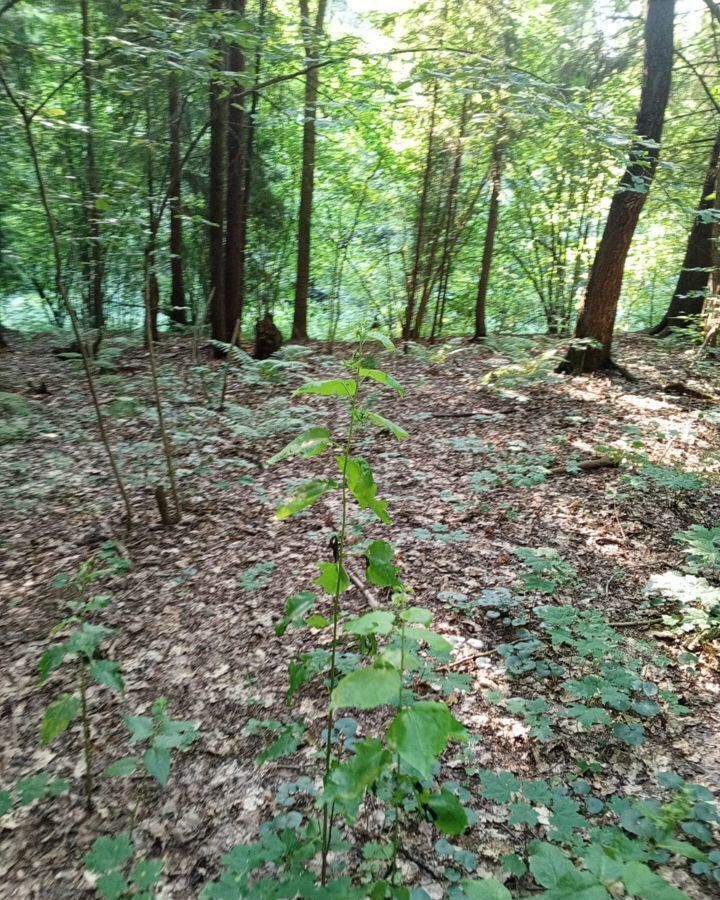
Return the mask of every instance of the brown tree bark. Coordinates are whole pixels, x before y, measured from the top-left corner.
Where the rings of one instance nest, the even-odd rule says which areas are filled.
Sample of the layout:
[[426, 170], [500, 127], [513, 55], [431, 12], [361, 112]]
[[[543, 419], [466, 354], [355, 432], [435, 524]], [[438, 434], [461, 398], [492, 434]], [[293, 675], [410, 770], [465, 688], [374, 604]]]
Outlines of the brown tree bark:
[[[222, 85], [216, 74], [224, 70], [226, 65], [226, 53], [221, 45], [216, 49], [217, 57], [213, 67], [215, 71], [211, 76], [209, 90], [210, 130], [208, 210], [208, 219], [212, 223], [209, 228], [209, 263], [212, 301], [211, 306], [211, 331], [213, 339], [225, 342], [230, 340], [232, 332], [227, 330], [226, 323], [224, 245], [225, 196], [227, 111], [227, 105]], [[224, 0], [209, 0], [209, 10], [218, 17], [224, 9]]]
[[493, 257], [495, 241], [499, 219], [499, 201], [502, 179], [502, 171], [503, 155], [500, 136], [495, 141], [492, 149], [490, 170], [491, 190], [488, 217], [486, 226], [482, 260], [475, 306], [475, 324], [473, 340], [478, 340], [487, 336], [486, 315], [486, 302]]
[[720, 158], [720, 130], [712, 147], [709, 165], [704, 181], [698, 209], [688, 239], [681, 271], [667, 311], [659, 324], [652, 329], [651, 334], [663, 336], [673, 327], [688, 327], [702, 312], [712, 264], [713, 238], [713, 224], [711, 219], [702, 215], [703, 211], [712, 209], [714, 204], [713, 197]]
[[[245, 257], [245, 221], [244, 186], [246, 142], [245, 133], [245, 95], [242, 77], [245, 70], [245, 58], [241, 47], [233, 42], [228, 53], [228, 68], [235, 76], [230, 92], [227, 122], [227, 183], [226, 206], [225, 264], [225, 333], [231, 336], [235, 333], [235, 323], [241, 320], [244, 295]], [[231, 0], [230, 8], [234, 16], [236, 26], [245, 17], [246, 0]]]
[[89, 0], [80, 0], [82, 31], [82, 69], [85, 140], [85, 189], [84, 206], [86, 221], [88, 246], [86, 276], [86, 299], [87, 307], [93, 327], [101, 330], [104, 326], [103, 267], [103, 249], [101, 241], [100, 211], [97, 204], [100, 185], [95, 149], [93, 97], [94, 77], [94, 62], [91, 49], [91, 33]]
[[[317, 107], [319, 88], [319, 69], [310, 67], [307, 73], [305, 84], [300, 203], [298, 215], [298, 240], [292, 340], [302, 341], [307, 340], [307, 305], [310, 280], [312, 216], [315, 172]], [[305, 66], [311, 67], [318, 62], [327, 4], [327, 0], [319, 0], [314, 23], [311, 22], [308, 0], [300, 0], [301, 28], [306, 55]]]
[[407, 287], [407, 302], [402, 332], [403, 340], [409, 340], [412, 336], [418, 286], [420, 281], [420, 274], [423, 251], [425, 242], [426, 222], [433, 164], [433, 155], [439, 88], [436, 80], [433, 85], [432, 99], [429, 119], [427, 145], [421, 193], [417, 216], [415, 242], [413, 258], [413, 265], [408, 278]]
[[674, 0], [648, 0], [644, 32], [645, 54], [640, 106], [635, 123], [635, 139], [630, 150], [628, 163], [612, 202], [591, 270], [575, 332], [575, 338], [590, 338], [600, 346], [572, 346], [559, 370], [571, 373], [592, 372], [611, 365], [611, 346], [618, 303], [621, 291], [625, 264], [635, 230], [657, 167], [666, 107], [670, 91], [673, 56]]
[[182, 162], [180, 149], [181, 137], [181, 116], [182, 100], [178, 76], [175, 71], [170, 71], [168, 78], [169, 144], [169, 199], [168, 204], [170, 219], [170, 257], [171, 279], [170, 312], [171, 321], [181, 325], [187, 325], [187, 318], [184, 283], [183, 263], [182, 206], [181, 190], [182, 174]]

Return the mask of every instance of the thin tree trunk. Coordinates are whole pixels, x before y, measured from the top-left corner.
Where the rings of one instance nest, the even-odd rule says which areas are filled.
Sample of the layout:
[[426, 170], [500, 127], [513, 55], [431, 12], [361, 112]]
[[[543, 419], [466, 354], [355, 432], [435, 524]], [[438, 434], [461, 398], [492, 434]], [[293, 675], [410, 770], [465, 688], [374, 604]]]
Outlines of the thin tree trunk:
[[[209, 95], [210, 117], [209, 187], [208, 206], [208, 219], [212, 223], [209, 228], [209, 265], [213, 300], [211, 310], [211, 334], [214, 339], [225, 342], [230, 339], [231, 333], [227, 331], [226, 320], [224, 252], [225, 174], [227, 115], [227, 106], [221, 83], [213, 73], [210, 82]], [[226, 55], [222, 47], [215, 47], [218, 57], [213, 67], [217, 73], [225, 69]], [[211, 13], [217, 14], [223, 10], [223, 0], [210, 0], [209, 6]]]
[[159, 286], [155, 270], [156, 262], [157, 236], [159, 221], [155, 206], [155, 185], [153, 159], [152, 136], [151, 128], [153, 120], [153, 112], [149, 93], [146, 98], [146, 174], [147, 196], [148, 226], [148, 237], [144, 251], [143, 292], [145, 312], [145, 333], [146, 341], [158, 342], [159, 338], [157, 319], [159, 310]]
[[[244, 98], [245, 92], [241, 77], [245, 70], [245, 60], [241, 47], [235, 43], [229, 48], [228, 67], [235, 77], [230, 93], [227, 123], [227, 184], [226, 207], [225, 264], [225, 333], [231, 336], [235, 333], [235, 323], [241, 320], [244, 292], [245, 259], [244, 246], [244, 215], [245, 207], [243, 195], [246, 151]], [[245, 15], [246, 0], [231, 0], [231, 9], [235, 16], [235, 24], [238, 25]]]
[[689, 234], [681, 272], [667, 311], [660, 323], [652, 329], [651, 334], [663, 336], [671, 327], [687, 327], [701, 314], [712, 265], [713, 235], [713, 223], [709, 216], [703, 216], [703, 212], [713, 208], [713, 197], [720, 156], [720, 130], [713, 146], [696, 216]]
[[645, 61], [640, 104], [635, 127], [636, 138], [630, 151], [629, 160], [618, 189], [613, 197], [602, 237], [595, 256], [575, 332], [576, 339], [591, 339], [601, 346], [572, 346], [560, 369], [569, 373], [592, 372], [611, 365], [611, 346], [618, 303], [621, 291], [625, 264], [635, 230], [657, 167], [666, 107], [670, 91], [673, 56], [674, 0], [649, 0], [645, 24]]
[[[300, 202], [298, 216], [298, 240], [292, 340], [302, 341], [307, 340], [307, 310], [310, 281], [312, 216], [315, 172], [317, 107], [319, 88], [319, 69], [312, 68], [307, 72], [305, 85]], [[305, 67], [311, 66], [319, 60], [320, 45], [328, 0], [319, 0], [314, 25], [311, 25], [308, 0], [300, 0], [301, 26], [306, 53]]]
[[439, 88], [438, 82], [434, 81], [428, 129], [428, 135], [421, 194], [417, 216], [415, 244], [412, 269], [409, 276], [407, 291], [407, 303], [402, 333], [403, 340], [409, 340], [413, 332], [413, 323], [415, 312], [416, 298], [419, 281], [423, 247], [425, 239], [427, 211], [433, 164], [433, 156], [435, 125], [436, 120]]
[[169, 181], [170, 247], [171, 286], [170, 307], [170, 317], [173, 322], [186, 326], [187, 321], [183, 266], [182, 203], [181, 198], [182, 164], [180, 148], [181, 134], [181, 114], [182, 100], [177, 72], [171, 70], [168, 77], [169, 143]]
[[103, 265], [103, 252], [101, 240], [100, 213], [97, 203], [100, 186], [95, 150], [93, 97], [94, 63], [91, 52], [91, 36], [89, 0], [80, 0], [82, 27], [82, 67], [85, 144], [86, 190], [84, 204], [87, 225], [88, 253], [87, 280], [87, 307], [94, 327], [101, 330], [104, 326]]
[[488, 216], [486, 227], [482, 259], [475, 305], [475, 324], [473, 340], [478, 340], [487, 336], [486, 319], [486, 302], [493, 258], [494, 248], [499, 219], [499, 199], [501, 187], [502, 169], [502, 150], [499, 136], [492, 149], [491, 162], [491, 192]]

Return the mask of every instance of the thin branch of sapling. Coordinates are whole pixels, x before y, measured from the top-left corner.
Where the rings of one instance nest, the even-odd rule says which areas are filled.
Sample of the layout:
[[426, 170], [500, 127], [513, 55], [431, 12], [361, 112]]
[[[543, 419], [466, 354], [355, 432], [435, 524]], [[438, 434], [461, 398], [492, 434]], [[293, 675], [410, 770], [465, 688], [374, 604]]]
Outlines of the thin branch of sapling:
[[81, 705], [81, 714], [83, 741], [83, 749], [85, 765], [84, 784], [86, 803], [86, 809], [91, 812], [92, 806], [93, 782], [92, 767], [93, 752], [89, 718], [87, 705], [86, 684], [86, 660], [80, 659], [79, 686]]
[[174, 459], [170, 440], [165, 423], [161, 393], [159, 383], [152, 330], [149, 284], [150, 272], [148, 268], [145, 288], [146, 334], [153, 391], [158, 418], [158, 422], [169, 481], [175, 509], [175, 525], [181, 521], [182, 511], [177, 484]]
[[17, 97], [6, 80], [0, 66], [0, 84], [9, 100], [21, 117], [31, 160], [51, 242], [54, 264], [55, 290], [68, 316], [81, 358], [101, 440], [105, 449], [109, 465], [125, 508], [125, 524], [128, 534], [132, 527], [132, 510], [128, 494], [107, 433], [93, 375], [90, 357], [77, 316], [68, 296], [63, 279], [62, 264], [62, 257], [55, 219], [51, 208], [32, 127], [32, 116]]

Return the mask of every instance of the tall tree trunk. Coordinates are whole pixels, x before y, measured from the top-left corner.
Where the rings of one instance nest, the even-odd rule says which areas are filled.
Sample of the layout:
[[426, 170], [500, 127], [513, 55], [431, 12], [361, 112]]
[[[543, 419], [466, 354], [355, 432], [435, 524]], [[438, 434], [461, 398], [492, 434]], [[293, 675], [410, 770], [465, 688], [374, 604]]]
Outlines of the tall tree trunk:
[[305, 67], [311, 67], [307, 73], [305, 85], [300, 202], [298, 216], [298, 243], [292, 340], [307, 341], [307, 305], [310, 280], [311, 248], [311, 236], [316, 150], [316, 127], [319, 86], [319, 70], [314, 67], [319, 61], [320, 43], [322, 37], [327, 0], [319, 0], [314, 24], [311, 24], [308, 0], [300, 0], [301, 26], [306, 55]]
[[[232, 43], [228, 56], [228, 68], [235, 76], [230, 93], [227, 126], [227, 186], [226, 209], [225, 264], [225, 331], [232, 338], [237, 323], [241, 320], [244, 294], [245, 257], [244, 248], [244, 214], [245, 208], [243, 192], [244, 186], [246, 140], [245, 129], [244, 85], [241, 78], [245, 70], [244, 54], [238, 43]], [[236, 28], [245, 17], [246, 0], [231, 0], [230, 8], [234, 14]]]
[[171, 70], [168, 77], [169, 139], [169, 203], [170, 225], [170, 255], [171, 277], [170, 317], [173, 322], [182, 325], [187, 324], [183, 266], [182, 206], [181, 197], [182, 165], [180, 149], [181, 133], [181, 114], [182, 100], [177, 72]]
[[636, 118], [635, 139], [630, 151], [628, 163], [617, 191], [613, 197], [603, 233], [591, 270], [575, 332], [576, 338], [589, 338], [601, 346], [572, 346], [560, 370], [573, 373], [592, 372], [611, 365], [611, 346], [618, 303], [621, 291], [625, 264], [635, 230], [657, 167], [666, 107], [670, 91], [673, 56], [674, 0], [648, 0], [644, 34], [645, 46], [644, 70], [639, 111]]
[[502, 155], [501, 138], [497, 137], [492, 150], [490, 171], [491, 185], [491, 193], [485, 235], [482, 260], [475, 305], [475, 324], [473, 340], [478, 340], [487, 336], [486, 317], [486, 302], [499, 217], [499, 199], [501, 187], [502, 171]]
[[713, 197], [720, 156], [720, 130], [713, 146], [698, 208], [688, 239], [681, 271], [667, 311], [659, 324], [653, 328], [651, 333], [663, 336], [671, 327], [687, 327], [701, 314], [712, 265], [713, 235], [713, 221], [702, 213], [713, 208]]
[[151, 96], [148, 92], [146, 96], [146, 180], [148, 223], [148, 236], [144, 251], [143, 291], [145, 315], [145, 327], [144, 331], [146, 343], [150, 340], [156, 343], [159, 339], [157, 318], [159, 310], [159, 286], [156, 273], [157, 236], [160, 222], [155, 203], [155, 185], [152, 136], [153, 113]]
[[420, 200], [417, 213], [415, 243], [412, 268], [408, 278], [407, 291], [407, 303], [402, 333], [403, 340], [409, 340], [413, 333], [413, 324], [423, 251], [425, 239], [427, 212], [433, 165], [433, 153], [439, 89], [439, 85], [436, 80], [433, 85], [433, 89], [428, 128], [428, 134], [422, 185]]
[[85, 192], [84, 205], [87, 227], [87, 239], [89, 243], [87, 273], [87, 307], [94, 328], [102, 329], [104, 325], [103, 271], [103, 252], [101, 240], [100, 213], [97, 203], [100, 186], [95, 149], [93, 98], [94, 66], [91, 49], [91, 34], [89, 0], [80, 0], [82, 28], [82, 68], [85, 139]]
[[[222, 85], [216, 74], [224, 70], [226, 66], [226, 55], [222, 46], [216, 46], [217, 58], [213, 66], [215, 72], [211, 76], [209, 92], [210, 122], [209, 179], [208, 204], [209, 234], [209, 264], [212, 296], [211, 305], [211, 333], [215, 340], [228, 342], [233, 334], [226, 329], [225, 298], [224, 241], [226, 153], [227, 105]], [[224, 8], [223, 0], [210, 0], [209, 10], [218, 16]]]

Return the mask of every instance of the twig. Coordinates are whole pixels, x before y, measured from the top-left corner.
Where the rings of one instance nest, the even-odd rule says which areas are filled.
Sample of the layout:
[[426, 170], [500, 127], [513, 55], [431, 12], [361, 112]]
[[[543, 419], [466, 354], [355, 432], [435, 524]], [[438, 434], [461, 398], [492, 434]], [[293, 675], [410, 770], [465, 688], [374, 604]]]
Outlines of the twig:
[[649, 627], [660, 624], [663, 624], [663, 618], [657, 617], [652, 619], [638, 620], [631, 620], [615, 622], [609, 622], [610, 627], [614, 628], [633, 627], [631, 626], [644, 627]]

